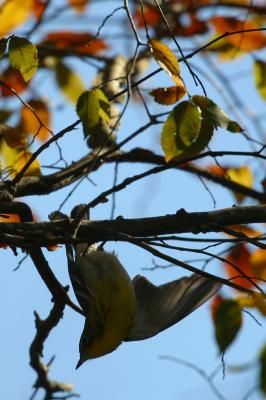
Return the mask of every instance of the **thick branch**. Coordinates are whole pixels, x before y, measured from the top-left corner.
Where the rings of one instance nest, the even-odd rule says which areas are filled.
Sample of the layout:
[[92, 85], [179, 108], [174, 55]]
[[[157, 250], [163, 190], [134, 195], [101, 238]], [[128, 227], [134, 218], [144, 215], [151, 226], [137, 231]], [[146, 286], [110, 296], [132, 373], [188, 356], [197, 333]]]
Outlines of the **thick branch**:
[[[83, 176], [98, 169], [104, 163], [110, 163], [115, 162], [124, 163], [126, 162], [141, 163], [153, 165], [166, 165], [165, 161], [163, 156], [156, 154], [149, 150], [140, 148], [135, 148], [128, 152], [117, 151], [109, 155], [105, 158], [102, 156], [95, 160], [95, 155], [92, 153], [89, 154], [60, 171], [49, 175], [37, 177], [27, 177], [22, 179], [16, 188], [16, 196], [41, 195], [48, 194], [72, 184]], [[172, 164], [172, 168], [192, 173], [205, 178], [220, 185], [236, 192], [241, 193], [254, 199], [262, 202], [266, 202], [266, 193], [252, 189], [221, 176], [216, 175], [191, 163], [184, 164], [183, 160]], [[251, 157], [254, 154], [250, 153]]]
[[66, 221], [66, 220], [46, 222], [22, 223], [0, 223], [0, 242], [15, 246], [23, 246], [26, 242], [30, 245], [46, 246], [53, 243], [66, 243], [110, 240], [114, 241], [121, 240], [118, 233], [123, 233], [136, 238], [141, 237], [146, 237], [180, 233], [191, 233], [195, 234], [211, 232], [223, 232], [225, 227], [232, 225], [255, 223], [266, 223], [266, 205], [259, 206], [248, 206], [228, 208], [214, 211], [198, 212], [189, 213], [182, 209], [175, 214], [157, 217], [134, 219], [125, 219], [121, 217], [114, 220], [86, 221], [82, 221], [74, 240], [72, 236], [75, 229], [75, 221]]

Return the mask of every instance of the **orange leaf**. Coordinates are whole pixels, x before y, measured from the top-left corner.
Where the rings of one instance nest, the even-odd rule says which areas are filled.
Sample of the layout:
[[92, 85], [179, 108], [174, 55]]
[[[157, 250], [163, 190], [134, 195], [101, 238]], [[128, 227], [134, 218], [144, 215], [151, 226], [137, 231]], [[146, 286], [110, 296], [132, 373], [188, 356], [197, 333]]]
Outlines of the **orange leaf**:
[[188, 24], [183, 24], [181, 19], [177, 21], [179, 22], [175, 24], [175, 28], [173, 30], [174, 34], [178, 36], [189, 37], [198, 34], [204, 34], [209, 31], [208, 25], [206, 21], [200, 20], [195, 12], [191, 12], [187, 15], [190, 20]]
[[[234, 231], [242, 233], [251, 238], [257, 237], [262, 235], [262, 232], [254, 229], [248, 226], [242, 225], [231, 225], [226, 228], [228, 228]], [[228, 234], [230, 235], [228, 236], [234, 236], [232, 235]]]
[[[19, 222], [21, 221], [19, 215], [17, 214], [0, 214], [0, 223], [3, 222], [15, 222], [13, 223]], [[1, 244], [0, 242], [0, 248], [7, 249], [9, 246], [6, 244]]]
[[33, 0], [33, 12], [35, 17], [37, 21], [39, 21], [47, 6], [47, 2], [46, 4], [43, 0]]
[[[225, 37], [224, 40], [232, 44], [238, 48], [242, 50], [249, 51], [259, 49], [265, 47], [266, 43], [266, 38], [265, 34], [261, 31], [252, 32], [242, 33]], [[260, 28], [253, 22], [249, 21], [245, 21], [239, 20], [233, 17], [224, 17], [216, 16], [211, 18], [211, 21], [218, 35], [222, 35], [226, 32], [230, 32], [246, 30]]]
[[17, 223], [15, 222], [20, 222], [21, 220], [18, 214], [0, 214], [0, 222], [12, 222]]
[[30, 100], [28, 103], [33, 109], [42, 122], [46, 127], [42, 126], [32, 111], [28, 107], [24, 106], [21, 110], [21, 121], [20, 125], [22, 130], [28, 134], [37, 135], [37, 137], [42, 143], [49, 139], [50, 135], [49, 129], [45, 128], [50, 126], [50, 116], [49, 111], [47, 105], [43, 100], [39, 99], [40, 100]]
[[138, 28], [142, 28], [145, 27], [145, 22], [147, 26], [152, 27], [156, 26], [161, 19], [161, 17], [160, 13], [158, 9], [152, 6], [145, 6], [143, 12], [144, 10], [144, 19], [142, 12], [140, 8], [138, 8], [134, 16], [135, 23]]
[[[252, 188], [253, 182], [253, 177], [252, 172], [249, 167], [244, 165], [244, 166], [239, 167], [235, 168], [228, 168], [226, 174], [228, 178], [235, 182], [243, 185], [249, 188]], [[242, 202], [246, 195], [238, 192], [235, 192], [234, 194], [238, 202]]]
[[[251, 263], [251, 255], [249, 251], [245, 245], [241, 245], [231, 251], [227, 257], [227, 261], [237, 266], [238, 268], [243, 274], [252, 279], [255, 283], [257, 280], [252, 278], [254, 276]], [[225, 264], [227, 274], [229, 278], [234, 278], [233, 282], [246, 288], [249, 288], [253, 286], [252, 283], [243, 276], [231, 265], [227, 263], [223, 263]]]
[[[23, 93], [26, 89], [28, 85], [28, 82], [25, 82], [20, 72], [10, 67], [1, 75], [1, 78], [7, 86], [15, 90], [17, 94], [19, 94]], [[11, 90], [6, 87], [2, 85], [1, 88], [2, 96], [5, 97], [14, 96], [14, 94]]]
[[221, 168], [220, 166], [216, 165], [208, 165], [210, 166], [206, 166], [206, 170], [209, 172], [218, 176], [225, 176], [226, 172], [226, 168]]
[[86, 33], [79, 33], [68, 31], [57, 32], [49, 33], [41, 44], [46, 45], [53, 46], [59, 49], [66, 49], [70, 50], [72, 49], [81, 52], [85, 54], [95, 54], [101, 51], [108, 49], [110, 47], [101, 39], [95, 39], [92, 34]]
[[81, 13], [85, 11], [86, 7], [90, 0], [68, 0], [68, 2], [70, 5], [76, 12]]
[[258, 249], [252, 253], [250, 259], [251, 264], [251, 268], [253, 272], [253, 276], [257, 277], [261, 279], [266, 280], [266, 250], [262, 249]]
[[51, 245], [47, 245], [46, 248], [50, 251], [56, 251], [60, 246], [56, 244], [49, 244]]
[[178, 86], [174, 86], [163, 88], [159, 88], [152, 90], [149, 94], [153, 96], [155, 101], [159, 103], [159, 104], [168, 105], [174, 104], [182, 98], [183, 98], [186, 93], [186, 89], [183, 84], [181, 80], [180, 79], [181, 84]]

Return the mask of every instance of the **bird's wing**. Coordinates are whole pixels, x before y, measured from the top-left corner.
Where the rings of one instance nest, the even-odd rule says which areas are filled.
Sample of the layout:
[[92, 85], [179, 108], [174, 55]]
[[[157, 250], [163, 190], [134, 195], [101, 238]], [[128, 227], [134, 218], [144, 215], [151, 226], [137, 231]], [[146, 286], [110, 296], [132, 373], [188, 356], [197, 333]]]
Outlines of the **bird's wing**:
[[85, 261], [77, 263], [74, 258], [72, 246], [66, 244], [66, 250], [68, 262], [68, 266], [69, 274], [74, 292], [79, 303], [84, 312], [89, 313], [90, 305], [93, 300], [94, 295], [93, 294], [87, 281], [87, 277], [86, 270], [89, 266], [87, 265]]
[[134, 278], [132, 282], [134, 286], [137, 300], [137, 308], [135, 324], [129, 335], [124, 341], [144, 340], [151, 337], [173, 325], [184, 318], [206, 301], [220, 288], [220, 284], [214, 281], [195, 274], [190, 277], [186, 277], [161, 285], [157, 287], [151, 283], [145, 278], [139, 275]]

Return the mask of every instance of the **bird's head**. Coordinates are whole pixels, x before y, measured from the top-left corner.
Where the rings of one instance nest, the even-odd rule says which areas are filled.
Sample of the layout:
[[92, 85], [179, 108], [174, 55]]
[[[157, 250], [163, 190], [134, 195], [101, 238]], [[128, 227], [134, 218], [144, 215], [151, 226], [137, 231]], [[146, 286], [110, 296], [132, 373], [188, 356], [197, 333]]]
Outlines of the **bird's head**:
[[93, 326], [86, 320], [83, 332], [80, 339], [79, 346], [80, 358], [77, 364], [76, 369], [77, 369], [87, 360], [100, 357], [112, 352], [121, 344], [121, 342], [125, 337], [124, 330], [123, 332], [118, 329], [106, 329], [105, 323], [104, 325], [100, 324], [96, 326]]

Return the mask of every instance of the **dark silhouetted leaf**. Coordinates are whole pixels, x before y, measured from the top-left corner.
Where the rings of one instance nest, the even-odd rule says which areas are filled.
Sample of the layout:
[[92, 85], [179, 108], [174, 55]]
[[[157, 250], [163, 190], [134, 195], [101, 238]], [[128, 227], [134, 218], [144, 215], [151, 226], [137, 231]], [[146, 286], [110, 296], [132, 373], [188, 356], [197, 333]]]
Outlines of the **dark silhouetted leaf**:
[[219, 347], [221, 353], [223, 353], [233, 341], [238, 333], [241, 327], [242, 323], [242, 315], [241, 310], [237, 301], [229, 299], [226, 299], [218, 304], [215, 315], [215, 334], [217, 343]]
[[201, 123], [201, 113], [199, 108], [195, 105], [188, 101], [185, 101], [176, 106], [167, 119], [164, 124], [162, 133], [161, 138], [161, 143], [165, 156], [166, 161], [169, 161], [175, 158], [180, 156], [195, 142], [198, 137], [200, 131]]
[[216, 130], [219, 126], [220, 127], [229, 131], [234, 132], [242, 132], [243, 130], [237, 122], [230, 119], [222, 109], [218, 106], [211, 100], [203, 96], [193, 96], [193, 100], [197, 106], [198, 105], [201, 109], [201, 110], [205, 112], [205, 118], [211, 122]]

